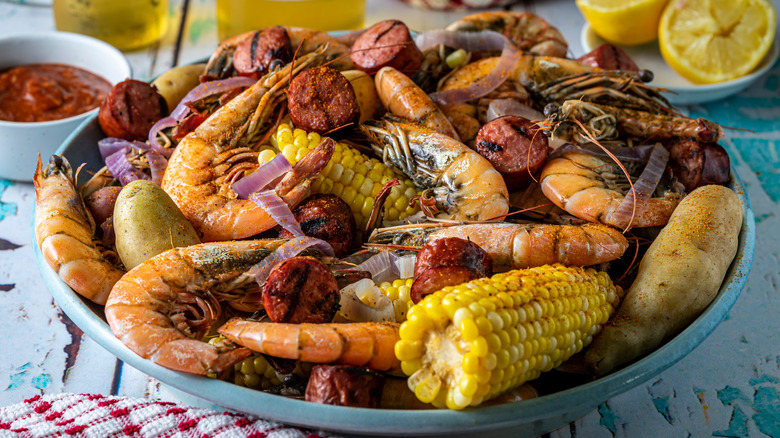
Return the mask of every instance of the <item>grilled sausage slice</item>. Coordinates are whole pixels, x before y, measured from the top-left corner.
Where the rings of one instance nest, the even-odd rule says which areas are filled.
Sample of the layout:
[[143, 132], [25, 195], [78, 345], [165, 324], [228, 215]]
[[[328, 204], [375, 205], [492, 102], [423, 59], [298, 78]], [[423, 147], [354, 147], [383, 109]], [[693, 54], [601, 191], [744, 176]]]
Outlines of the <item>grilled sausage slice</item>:
[[363, 368], [343, 365], [329, 365], [317, 365], [313, 367], [305, 392], [305, 401], [342, 406], [373, 408], [379, 408], [382, 397], [382, 390], [386, 379], [382, 374]]
[[409, 75], [418, 70], [423, 60], [423, 54], [415, 44], [407, 26], [399, 20], [386, 20], [375, 24], [364, 31], [351, 46], [350, 56], [355, 66], [369, 74], [373, 74], [385, 66], [390, 66]]
[[324, 66], [305, 70], [293, 79], [288, 90], [288, 106], [291, 119], [296, 126], [309, 132], [328, 133], [341, 128], [349, 126], [357, 122], [360, 114], [356, 95], [348, 79], [338, 71], [330, 67]]
[[505, 116], [493, 120], [486, 124], [479, 130], [475, 142], [475, 150], [486, 158], [502, 175], [510, 192], [521, 190], [532, 180], [531, 175], [540, 169], [544, 164], [549, 152], [548, 139], [538, 128], [535, 124], [524, 118], [513, 116]]
[[273, 69], [275, 65], [284, 65], [292, 61], [293, 53], [289, 36], [282, 26], [275, 26], [256, 31], [251, 37], [245, 39], [237, 46], [233, 56], [233, 66], [239, 75], [258, 79]]
[[[356, 236], [356, 224], [354, 215], [348, 204], [337, 196], [328, 194], [315, 194], [306, 199], [302, 204], [293, 211], [294, 216], [306, 236], [314, 237], [326, 241], [333, 247], [336, 257], [344, 257], [352, 247]], [[279, 235], [280, 238], [292, 238], [293, 234], [283, 228]]]
[[98, 121], [102, 130], [107, 136], [120, 138], [132, 141], [137, 140], [142, 141], [146, 139], [151, 128], [156, 122], [168, 114], [168, 108], [165, 100], [151, 84], [131, 79], [116, 84], [99, 108]]
[[270, 319], [274, 322], [297, 323], [330, 323], [338, 309], [339, 297], [339, 290], [335, 277], [325, 264], [312, 257], [292, 257], [277, 264], [272, 270], [263, 288], [262, 298], [264, 307]]

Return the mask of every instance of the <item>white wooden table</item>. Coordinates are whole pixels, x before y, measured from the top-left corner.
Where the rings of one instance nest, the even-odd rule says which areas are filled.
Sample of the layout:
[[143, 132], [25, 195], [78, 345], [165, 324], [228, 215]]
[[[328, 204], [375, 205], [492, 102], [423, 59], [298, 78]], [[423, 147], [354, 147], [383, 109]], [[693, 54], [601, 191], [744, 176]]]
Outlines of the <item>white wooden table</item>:
[[[756, 217], [758, 234], [755, 260], [748, 285], [724, 322], [688, 356], [650, 381], [610, 400], [579, 420], [550, 434], [554, 437], [749, 436], [780, 436], [780, 280], [780, 144], [780, 68], [776, 64], [766, 77], [734, 98], [712, 104], [683, 108], [691, 113], [705, 116], [724, 125], [745, 128], [752, 131], [730, 131], [722, 145], [728, 149], [737, 170], [747, 186]], [[30, 229], [34, 192], [31, 184], [0, 181], [0, 317], [3, 321], [0, 339], [0, 406], [16, 403], [37, 394], [65, 392], [113, 394], [168, 400], [177, 400], [155, 380], [123, 364], [76, 328], [57, 308], [35, 267]], [[192, 0], [180, 64], [207, 57], [217, 45], [212, 0]], [[440, 28], [466, 13], [462, 12], [443, 13], [417, 10], [395, 0], [368, 0], [366, 23], [398, 17], [415, 30]], [[558, 27], [569, 41], [572, 55], [580, 55], [579, 35], [583, 20], [572, 1], [564, 0], [518, 1], [513, 10], [536, 12]], [[50, 8], [21, 5], [0, 1], [0, 36], [24, 32], [54, 30]], [[129, 53], [136, 79], [148, 79], [170, 67], [180, 0], [171, 0], [171, 29], [159, 46]], [[780, 0], [773, 0], [780, 11]]]

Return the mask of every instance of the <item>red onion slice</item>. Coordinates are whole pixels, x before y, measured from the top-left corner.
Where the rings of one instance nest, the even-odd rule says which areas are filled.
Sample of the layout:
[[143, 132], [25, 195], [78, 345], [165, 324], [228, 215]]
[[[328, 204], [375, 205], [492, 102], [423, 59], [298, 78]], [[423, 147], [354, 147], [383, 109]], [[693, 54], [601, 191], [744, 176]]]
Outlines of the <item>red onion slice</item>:
[[359, 265], [350, 269], [369, 272], [373, 281], [377, 284], [379, 284], [385, 281], [391, 281], [400, 277], [396, 263], [398, 256], [390, 251], [382, 251], [377, 254], [372, 256]]
[[281, 197], [276, 194], [273, 190], [263, 190], [265, 191], [255, 192], [250, 194], [248, 198], [269, 214], [274, 221], [282, 227], [297, 237], [304, 236], [302, 229], [296, 220], [291, 210]]
[[441, 105], [446, 105], [467, 102], [483, 96], [491, 92], [497, 88], [510, 77], [522, 54], [508, 39], [502, 35], [496, 33], [499, 37], [503, 39], [503, 47], [501, 56], [496, 66], [491, 73], [465, 88], [453, 89], [431, 93], [430, 96], [433, 101]]
[[471, 32], [461, 31], [451, 31], [440, 29], [423, 32], [417, 35], [414, 40], [419, 49], [423, 51], [439, 45], [440, 44], [457, 49], [462, 49], [469, 52], [482, 51], [494, 51], [501, 50], [507, 40], [505, 36], [497, 32], [488, 30]]
[[137, 141], [133, 141], [112, 137], [108, 137], [98, 141], [98, 148], [104, 163], [107, 157], [119, 151], [129, 152], [130, 147], [143, 151], [149, 150], [149, 145], [145, 143]]
[[297, 255], [308, 247], [313, 247], [327, 256], [334, 257], [335, 255], [331, 246], [326, 242], [322, 240], [307, 236], [302, 236], [293, 238], [278, 248], [271, 254], [260, 262], [248, 270], [249, 274], [254, 276], [257, 283], [262, 286], [273, 268], [277, 263]]
[[233, 184], [232, 188], [236, 194], [241, 199], [248, 199], [251, 194], [264, 189], [269, 186], [279, 177], [290, 171], [292, 167], [288, 160], [280, 153], [266, 163], [250, 174], [242, 178]]
[[[648, 161], [639, 178], [634, 184], [634, 191], [627, 194], [616, 210], [612, 212], [610, 221], [615, 224], [626, 230], [630, 229], [636, 212], [640, 212], [644, 209], [647, 202], [652, 196], [657, 187], [666, 167], [669, 157], [669, 153], [667, 149], [661, 145], [652, 146], [652, 152]], [[634, 194], [636, 194], [636, 211], [634, 208]]]
[[148, 140], [151, 147], [163, 156], [170, 157], [172, 153], [173, 149], [166, 148], [158, 141], [157, 137], [158, 133], [164, 129], [171, 128], [177, 126], [178, 120], [171, 116], [167, 116], [156, 122], [149, 131]]
[[530, 121], [537, 121], [545, 119], [544, 115], [540, 112], [522, 103], [515, 99], [494, 99], [489, 103], [486, 115], [488, 123], [489, 122], [499, 117], [510, 116], [522, 117]]
[[151, 150], [146, 153], [147, 160], [149, 163], [152, 183], [153, 182], [159, 186], [160, 186], [164, 173], [167, 168], [168, 162], [166, 158], [155, 151]]
[[105, 160], [106, 167], [113, 176], [124, 186], [133, 181], [139, 179], [149, 180], [151, 178], [132, 165], [127, 158], [125, 149], [123, 149], [108, 156]]

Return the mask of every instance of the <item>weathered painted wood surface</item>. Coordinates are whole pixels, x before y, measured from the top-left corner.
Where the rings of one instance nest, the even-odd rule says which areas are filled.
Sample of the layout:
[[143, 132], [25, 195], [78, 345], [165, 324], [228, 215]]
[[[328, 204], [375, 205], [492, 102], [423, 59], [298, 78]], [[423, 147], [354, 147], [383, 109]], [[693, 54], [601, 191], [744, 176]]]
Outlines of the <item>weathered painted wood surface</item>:
[[[730, 130], [722, 145], [728, 149], [738, 173], [746, 183], [756, 218], [758, 239], [754, 264], [748, 285], [724, 322], [687, 357], [649, 382], [612, 399], [574, 423], [549, 435], [559, 437], [723, 436], [727, 437], [780, 436], [780, 292], [780, 107], [780, 66], [775, 65], [769, 74], [739, 95], [719, 102], [682, 108], [686, 112], [746, 130]], [[0, 405], [13, 404], [37, 394], [64, 392], [113, 394], [175, 400], [159, 383], [117, 360], [74, 326], [57, 308], [36, 269], [31, 244], [31, 215], [34, 198], [33, 185], [0, 180], [0, 317], [3, 321], [0, 343]], [[180, 63], [190, 62], [207, 57], [216, 46], [215, 24], [212, 0], [193, 0]], [[390, 17], [404, 20], [413, 29], [439, 28], [462, 16], [463, 12], [443, 13], [416, 10], [393, 0], [368, 0], [367, 24]], [[574, 55], [580, 55], [579, 34], [583, 21], [573, 2], [563, 0], [519, 1], [512, 9], [539, 13], [563, 31]], [[2, 2], [0, 6], [0, 36], [23, 32], [54, 30], [50, 8]], [[170, 32], [159, 46], [127, 54], [133, 65], [135, 78], [148, 79], [170, 67], [179, 1], [171, 1], [172, 26]]]

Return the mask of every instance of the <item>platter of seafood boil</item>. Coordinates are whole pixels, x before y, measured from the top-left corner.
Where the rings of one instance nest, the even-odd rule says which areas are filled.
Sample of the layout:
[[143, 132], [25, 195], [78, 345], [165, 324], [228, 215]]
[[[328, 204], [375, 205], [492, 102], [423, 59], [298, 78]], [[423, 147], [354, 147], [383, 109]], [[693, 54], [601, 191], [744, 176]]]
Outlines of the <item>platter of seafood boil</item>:
[[38, 266], [57, 303], [82, 330], [123, 361], [170, 386], [209, 403], [292, 424], [358, 434], [464, 434], [515, 429], [512, 436], [540, 435], [581, 417], [601, 403], [648, 380], [685, 356], [718, 326], [745, 286], [755, 247], [754, 217], [745, 190], [719, 141], [726, 135], [716, 121], [682, 117], [651, 84], [651, 73], [596, 52], [576, 60], [566, 58], [567, 43], [555, 28], [536, 15], [502, 12], [471, 15], [441, 30], [411, 33], [401, 21], [386, 20], [359, 32], [334, 35], [282, 25], [236, 36], [222, 42], [208, 62], [171, 70], [149, 84], [130, 79], [114, 87], [97, 115], [77, 129], [56, 153], [36, 168], [35, 246]]

